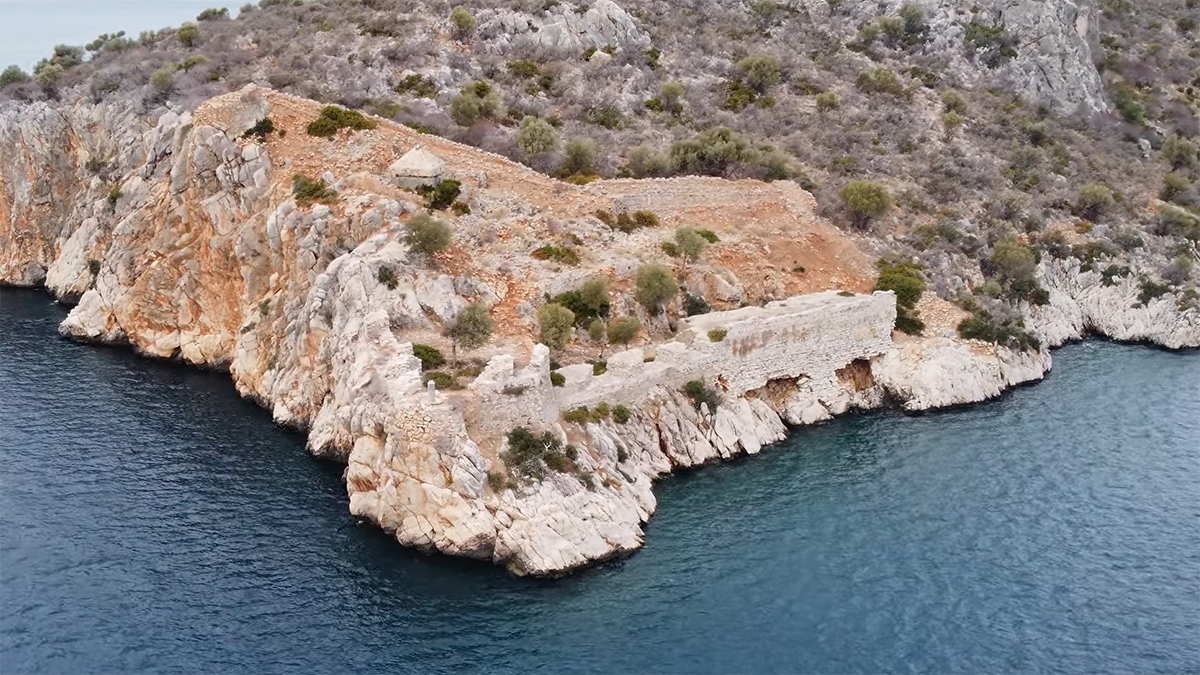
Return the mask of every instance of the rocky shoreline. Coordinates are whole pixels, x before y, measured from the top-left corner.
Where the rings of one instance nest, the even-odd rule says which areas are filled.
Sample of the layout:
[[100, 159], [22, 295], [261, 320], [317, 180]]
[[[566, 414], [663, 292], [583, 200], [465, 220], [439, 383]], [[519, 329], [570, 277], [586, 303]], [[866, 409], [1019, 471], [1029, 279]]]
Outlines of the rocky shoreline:
[[[914, 411], [980, 402], [1043, 376], [1052, 366], [1048, 348], [1095, 333], [1176, 348], [1200, 346], [1200, 310], [1180, 308], [1170, 295], [1140, 303], [1134, 275], [1109, 285], [1074, 261], [1043, 261], [1038, 272], [1051, 303], [1024, 309], [1044, 347], [1027, 353], [960, 339], [946, 326], [933, 327], [921, 338], [893, 334], [896, 305], [890, 293], [821, 292], [680, 319], [671, 331], [662, 317], [644, 317], [655, 337], [607, 357], [604, 370], [583, 362], [558, 368], [561, 387], [551, 379], [551, 351], [529, 339], [529, 305], [580, 282], [579, 271], [553, 264], [510, 269], [543, 234], [514, 235], [518, 228], [570, 218], [580, 236], [606, 250], [622, 244], [600, 224], [579, 216], [627, 198], [637, 182], [623, 181], [617, 198], [604, 183], [561, 187], [517, 164], [391, 126], [318, 147], [246, 140], [243, 132], [269, 113], [281, 127], [289, 114], [312, 114], [317, 104], [252, 89], [211, 100], [192, 114], [167, 113], [152, 124], [126, 111], [98, 105], [60, 111], [38, 106], [0, 112], [0, 148], [23, 161], [5, 163], [0, 198], [0, 283], [45, 287], [62, 302], [77, 303], [59, 330], [76, 340], [130, 345], [141, 354], [228, 370], [239, 392], [273, 411], [274, 420], [306, 431], [309, 452], [345, 463], [351, 513], [377, 524], [406, 546], [493, 561], [519, 574], [555, 576], [641, 547], [644, 525], [656, 510], [653, 481], [675, 470], [754, 453], [786, 436], [789, 428], [893, 403]], [[405, 246], [403, 220], [420, 207], [378, 178], [387, 159], [419, 142], [433, 148], [468, 190], [471, 209], [494, 217], [465, 216], [456, 223], [470, 254], [430, 264]], [[464, 390], [437, 391], [427, 386], [411, 345], [438, 338], [439, 328], [470, 302], [483, 302], [506, 322], [502, 336], [482, 352], [487, 361]], [[573, 453], [568, 469], [495, 481], [510, 430], [519, 427], [545, 430]], [[748, 191], [801, 227], [821, 228], [798, 186], [720, 181], [721, 189]], [[322, 176], [342, 195], [337, 205], [298, 206], [290, 193], [291, 176], [305, 170]], [[697, 217], [688, 193], [720, 194], [713, 179], [674, 181], [659, 213]], [[737, 279], [701, 267], [688, 280], [736, 308], [743, 290]], [[628, 274], [636, 257], [607, 253], [592, 268]], [[91, 157], [113, 157], [106, 174], [83, 179]], [[617, 293], [613, 309], [638, 311], [628, 293]], [[661, 185], [636, 197], [639, 204], [653, 206]], [[712, 400], [687, 390], [692, 382], [702, 382]], [[610, 413], [619, 405], [629, 412], [622, 421]], [[383, 268], [394, 276], [394, 284], [380, 282]]]

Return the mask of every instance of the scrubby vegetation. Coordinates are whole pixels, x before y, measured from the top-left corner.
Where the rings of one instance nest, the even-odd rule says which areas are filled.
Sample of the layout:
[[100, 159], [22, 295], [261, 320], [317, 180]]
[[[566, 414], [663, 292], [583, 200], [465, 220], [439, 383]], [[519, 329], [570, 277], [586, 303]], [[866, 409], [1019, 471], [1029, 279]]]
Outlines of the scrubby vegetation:
[[874, 289], [878, 291], [891, 291], [895, 294], [897, 311], [896, 328], [904, 333], [919, 335], [924, 329], [924, 325], [915, 306], [926, 289], [926, 283], [919, 265], [881, 260], [877, 263], [880, 271]]
[[309, 135], [328, 138], [332, 138], [340, 129], [363, 130], [375, 128], [376, 124], [367, 118], [360, 112], [330, 105], [323, 107], [318, 117], [307, 125], [306, 131]]
[[453, 233], [448, 224], [427, 214], [421, 213], [412, 217], [407, 223], [404, 241], [414, 252], [425, 255], [430, 255], [447, 249], [453, 240]]
[[298, 174], [293, 177], [293, 196], [297, 204], [304, 208], [308, 208], [315, 202], [329, 204], [337, 201], [338, 193], [327, 186], [323, 180], [316, 180]]

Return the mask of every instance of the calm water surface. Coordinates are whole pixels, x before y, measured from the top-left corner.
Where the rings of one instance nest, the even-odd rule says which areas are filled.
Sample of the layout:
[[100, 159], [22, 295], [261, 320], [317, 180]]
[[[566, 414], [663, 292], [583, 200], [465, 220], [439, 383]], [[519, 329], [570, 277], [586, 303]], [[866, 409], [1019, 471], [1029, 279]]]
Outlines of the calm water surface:
[[976, 408], [918, 416], [884, 413], [846, 418], [799, 433], [761, 456], [663, 481], [646, 548], [635, 556], [554, 583], [514, 579], [487, 565], [411, 553], [349, 516], [339, 467], [306, 456], [301, 437], [274, 426], [267, 413], [237, 397], [227, 376], [141, 359], [125, 350], [78, 346], [55, 336], [64, 311], [39, 293], [0, 291], [0, 671], [14, 672], [511, 672], [1195, 672], [1200, 669], [1200, 355], [1090, 341], [1056, 352], [1056, 373], [1045, 382]]

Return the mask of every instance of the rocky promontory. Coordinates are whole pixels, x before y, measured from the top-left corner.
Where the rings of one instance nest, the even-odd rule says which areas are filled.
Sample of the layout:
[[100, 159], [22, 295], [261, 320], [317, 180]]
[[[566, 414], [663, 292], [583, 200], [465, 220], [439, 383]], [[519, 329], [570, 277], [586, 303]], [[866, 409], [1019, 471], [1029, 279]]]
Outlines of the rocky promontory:
[[[1167, 292], [1147, 298], [1135, 274], [1111, 275], [1064, 260], [1041, 260], [1036, 275], [1049, 294], [1045, 303], [1023, 308], [1036, 345], [1019, 348], [960, 338], [954, 328], [966, 313], [930, 292], [920, 301], [926, 329], [916, 336], [896, 332], [897, 304], [892, 292], [872, 292], [874, 270], [858, 241], [819, 216], [812, 196], [795, 183], [696, 177], [563, 183], [507, 159], [383, 120], [322, 138], [305, 131], [323, 112], [320, 104], [252, 86], [152, 119], [118, 104], [30, 105], [0, 109], [0, 283], [44, 287], [73, 308], [60, 330], [81, 340], [128, 345], [145, 355], [227, 370], [241, 394], [270, 409], [277, 422], [305, 430], [309, 452], [344, 463], [350, 510], [417, 548], [493, 561], [521, 574], [554, 575], [639, 548], [656, 505], [652, 482], [674, 470], [756, 453], [797, 426], [891, 403], [915, 410], [977, 402], [1044, 375], [1052, 364], [1047, 347], [1094, 333], [1174, 347], [1200, 346], [1200, 311]], [[641, 329], [621, 345], [588, 338], [582, 325], [552, 350], [543, 343], [538, 308], [603, 277], [605, 316], [637, 318]], [[430, 189], [456, 182], [455, 204], [432, 209], [450, 226], [452, 242], [436, 252], [420, 252], [410, 235], [413, 221], [431, 208]], [[447, 330], [472, 305], [483, 306], [495, 325], [485, 345], [457, 350]], [[655, 311], [639, 298], [636, 276], [649, 262], [668, 267], [681, 287]], [[712, 242], [696, 259], [669, 256], [661, 243], [680, 225], [706, 231]], [[417, 355], [431, 348], [459, 362], [432, 368]]]

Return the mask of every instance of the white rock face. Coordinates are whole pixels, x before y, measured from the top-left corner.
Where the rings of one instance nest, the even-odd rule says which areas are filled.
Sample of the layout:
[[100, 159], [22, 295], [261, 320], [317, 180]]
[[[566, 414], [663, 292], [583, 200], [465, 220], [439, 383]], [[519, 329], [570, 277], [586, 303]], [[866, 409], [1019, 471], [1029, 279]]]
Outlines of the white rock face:
[[617, 4], [611, 0], [596, 0], [582, 13], [577, 12], [574, 5], [564, 3], [538, 15], [534, 15], [508, 10], [499, 10], [493, 13], [480, 12], [477, 33], [498, 51], [509, 51], [515, 46], [539, 48], [556, 54], [577, 56], [589, 49], [601, 49], [609, 45], [629, 51], [641, 52], [650, 47], [651, 41], [649, 35], [637, 25], [635, 20]]
[[[953, 68], [967, 80], [984, 86], [1000, 77], [1029, 99], [1050, 105], [1064, 113], [1074, 112], [1077, 107], [1095, 111], [1107, 110], [1100, 76], [1094, 65], [1099, 54], [1099, 14], [1096, 3], [1086, 0], [988, 0], [966, 3], [955, 0], [918, 0], [925, 9], [929, 27], [926, 53], [949, 57]], [[971, 54], [966, 42], [967, 27], [972, 20], [987, 26], [1002, 26], [1011, 38], [1015, 56], [991, 68], [977, 55]], [[908, 0], [861, 0], [855, 4], [856, 13], [867, 20], [885, 13], [894, 15]]]
[[445, 163], [433, 153], [423, 147], [419, 146], [410, 150], [389, 166], [388, 173], [393, 183], [401, 187], [412, 188], [436, 184], [440, 181], [445, 170]]

